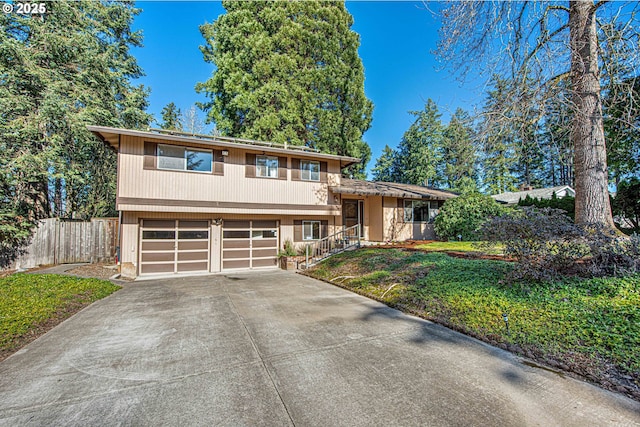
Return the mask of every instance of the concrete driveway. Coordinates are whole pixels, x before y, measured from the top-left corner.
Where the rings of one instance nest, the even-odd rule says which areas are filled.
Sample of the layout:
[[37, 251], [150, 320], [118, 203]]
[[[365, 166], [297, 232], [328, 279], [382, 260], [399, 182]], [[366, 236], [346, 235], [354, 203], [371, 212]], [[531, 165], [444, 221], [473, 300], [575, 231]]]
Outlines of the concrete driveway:
[[136, 282], [85, 309], [0, 364], [0, 425], [14, 426], [35, 425], [95, 426], [104, 425], [339, 426], [378, 425], [465, 426], [504, 425], [571, 426], [640, 425], [640, 404], [573, 379], [522, 364], [521, 358], [322, 282], [288, 272], [272, 271]]

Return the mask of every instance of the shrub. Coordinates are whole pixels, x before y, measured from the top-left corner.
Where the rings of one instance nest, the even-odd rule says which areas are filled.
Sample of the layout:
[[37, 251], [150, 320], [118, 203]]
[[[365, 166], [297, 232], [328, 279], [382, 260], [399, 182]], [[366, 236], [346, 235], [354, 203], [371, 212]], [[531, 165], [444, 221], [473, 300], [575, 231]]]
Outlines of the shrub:
[[563, 210], [565, 214], [573, 220], [575, 217], [575, 198], [570, 196], [559, 198], [553, 193], [551, 199], [545, 199], [531, 198], [528, 194], [525, 199], [519, 201], [517, 206], [533, 206], [539, 208], [550, 208]]
[[498, 242], [504, 245], [504, 254], [517, 260], [519, 268], [513, 270], [512, 278], [517, 279], [550, 280], [567, 275], [600, 276], [633, 274], [640, 270], [640, 239], [636, 236], [630, 238], [618, 236], [613, 230], [587, 225], [576, 225], [561, 209], [525, 207], [494, 218], [483, 226], [482, 232], [485, 240], [489, 242]]
[[25, 252], [25, 248], [31, 238], [32, 231], [35, 225], [33, 221], [31, 221], [26, 218], [11, 212], [0, 210], [0, 269], [6, 268], [20, 255]]
[[626, 181], [620, 182], [618, 186], [616, 196], [613, 200], [612, 206], [613, 212], [616, 215], [621, 219], [626, 221], [631, 227], [630, 232], [640, 233], [640, 179], [634, 177]]
[[441, 208], [439, 213], [434, 220], [435, 231], [439, 238], [449, 240], [453, 239], [458, 240], [460, 235], [460, 240], [471, 241], [479, 240], [481, 237], [480, 227], [490, 218], [504, 214], [507, 209], [499, 204], [492, 198], [478, 193], [468, 193], [452, 199], [447, 200]]
[[298, 255], [293, 243], [290, 239], [286, 239], [283, 244], [283, 250], [279, 251], [278, 256], [279, 257], [295, 256]]

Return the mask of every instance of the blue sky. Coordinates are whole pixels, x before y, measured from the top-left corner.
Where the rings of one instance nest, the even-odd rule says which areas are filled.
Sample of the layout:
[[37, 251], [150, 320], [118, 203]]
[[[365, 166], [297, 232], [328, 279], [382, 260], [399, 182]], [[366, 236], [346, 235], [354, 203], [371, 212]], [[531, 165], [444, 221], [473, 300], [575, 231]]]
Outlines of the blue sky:
[[[422, 109], [426, 100], [431, 97], [438, 105], [446, 122], [450, 114], [459, 106], [470, 111], [481, 96], [480, 92], [469, 87], [462, 87], [453, 79], [448, 71], [437, 71], [438, 64], [431, 52], [437, 44], [439, 23], [421, 1], [357, 1], [347, 3], [347, 8], [354, 18], [353, 30], [360, 35], [361, 43], [359, 51], [365, 70], [365, 92], [374, 104], [373, 123], [364, 136], [372, 150], [372, 159], [366, 168], [370, 170], [386, 144], [395, 148], [413, 120], [408, 111]], [[146, 75], [139, 81], [151, 88], [149, 112], [159, 119], [161, 109], [171, 101], [184, 111], [199, 101], [205, 101], [205, 96], [195, 93], [194, 85], [209, 78], [216, 67], [204, 62], [199, 46], [204, 42], [198, 27], [205, 22], [212, 22], [225, 11], [220, 2], [202, 1], [184, 2], [162, 1], [138, 1], [136, 6], [143, 11], [135, 18], [134, 29], [143, 29], [144, 47], [132, 51]], [[432, 3], [428, 7], [438, 7]]]

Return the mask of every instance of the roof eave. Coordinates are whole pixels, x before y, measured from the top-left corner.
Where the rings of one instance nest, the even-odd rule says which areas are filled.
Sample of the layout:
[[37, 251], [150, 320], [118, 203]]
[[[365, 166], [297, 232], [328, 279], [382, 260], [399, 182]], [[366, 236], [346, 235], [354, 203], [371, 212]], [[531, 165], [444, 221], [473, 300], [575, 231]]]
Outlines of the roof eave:
[[212, 140], [208, 141], [203, 139], [167, 134], [157, 134], [150, 132], [135, 130], [88, 125], [86, 128], [103, 141], [118, 150], [119, 146], [119, 136], [123, 135], [146, 138], [177, 142], [185, 144], [194, 143], [224, 148], [231, 148], [272, 153], [285, 154], [302, 157], [332, 160], [339, 160], [342, 169], [354, 164], [361, 163], [361, 159], [352, 157], [321, 153], [296, 151], [288, 149], [246, 144], [247, 145], [230, 142]]

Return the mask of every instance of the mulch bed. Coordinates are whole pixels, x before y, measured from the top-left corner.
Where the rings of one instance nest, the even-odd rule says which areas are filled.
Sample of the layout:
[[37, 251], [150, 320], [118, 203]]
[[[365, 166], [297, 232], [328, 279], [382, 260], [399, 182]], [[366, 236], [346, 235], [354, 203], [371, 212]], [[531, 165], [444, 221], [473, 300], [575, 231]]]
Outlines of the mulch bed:
[[493, 260], [512, 262], [515, 262], [515, 259], [501, 255], [493, 255], [480, 252], [467, 252], [444, 250], [426, 250], [417, 246], [438, 242], [433, 240], [408, 240], [403, 242], [391, 243], [381, 245], [365, 246], [365, 248], [372, 247], [370, 248], [391, 249], [402, 249], [410, 251], [431, 252], [442, 252], [452, 257], [459, 258], [470, 259]]

